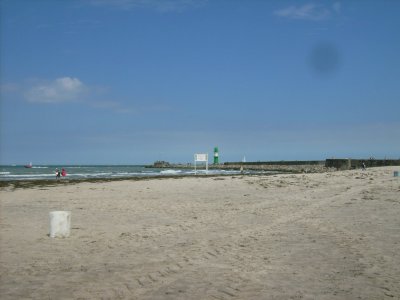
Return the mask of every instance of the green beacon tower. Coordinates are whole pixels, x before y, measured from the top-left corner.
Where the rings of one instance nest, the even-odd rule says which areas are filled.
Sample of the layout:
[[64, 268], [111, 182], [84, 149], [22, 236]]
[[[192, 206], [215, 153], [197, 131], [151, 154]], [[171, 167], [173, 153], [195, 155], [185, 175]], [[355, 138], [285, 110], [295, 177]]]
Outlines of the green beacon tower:
[[212, 163], [216, 164], [219, 164], [219, 158], [218, 147], [215, 147], [214, 150], [214, 162]]

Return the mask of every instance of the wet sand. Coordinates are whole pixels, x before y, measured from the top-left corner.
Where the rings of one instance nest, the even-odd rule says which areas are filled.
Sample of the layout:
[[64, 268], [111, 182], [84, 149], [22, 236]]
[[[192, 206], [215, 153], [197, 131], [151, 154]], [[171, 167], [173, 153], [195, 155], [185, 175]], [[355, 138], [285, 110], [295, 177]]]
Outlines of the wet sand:
[[[259, 299], [400, 299], [400, 178], [392, 175], [399, 167], [384, 167], [362, 170], [311, 174], [260, 176], [198, 177], [158, 179], [134, 181], [87, 182], [49, 186], [44, 185], [21, 188], [3, 187], [0, 192], [0, 299]], [[71, 237], [64, 239], [49, 238], [49, 212], [54, 210], [68, 210], [72, 212]]]

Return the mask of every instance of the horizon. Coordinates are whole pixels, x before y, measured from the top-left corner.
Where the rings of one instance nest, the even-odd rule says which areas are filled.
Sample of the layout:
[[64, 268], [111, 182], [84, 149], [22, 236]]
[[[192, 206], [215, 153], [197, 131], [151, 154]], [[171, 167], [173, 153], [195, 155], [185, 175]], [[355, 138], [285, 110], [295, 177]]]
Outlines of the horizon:
[[110, 0], [60, 1], [0, 0], [0, 165], [36, 163], [46, 165], [142, 165], [161, 160], [174, 163], [192, 161], [194, 153], [213, 153], [214, 146], [219, 148], [221, 161], [240, 162], [245, 155], [247, 161], [293, 161], [322, 160], [331, 157], [390, 157], [394, 159], [400, 157], [400, 42], [399, 27], [400, 1], [250, 1], [162, 0], [140, 1], [136, 0], [114, 1]]

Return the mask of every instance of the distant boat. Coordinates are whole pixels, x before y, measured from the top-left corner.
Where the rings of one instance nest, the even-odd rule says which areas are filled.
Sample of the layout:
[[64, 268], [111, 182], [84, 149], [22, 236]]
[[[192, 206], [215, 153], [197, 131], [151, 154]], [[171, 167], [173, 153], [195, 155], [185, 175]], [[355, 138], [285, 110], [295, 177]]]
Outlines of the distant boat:
[[25, 168], [32, 168], [32, 163], [31, 161], [28, 165], [24, 165]]

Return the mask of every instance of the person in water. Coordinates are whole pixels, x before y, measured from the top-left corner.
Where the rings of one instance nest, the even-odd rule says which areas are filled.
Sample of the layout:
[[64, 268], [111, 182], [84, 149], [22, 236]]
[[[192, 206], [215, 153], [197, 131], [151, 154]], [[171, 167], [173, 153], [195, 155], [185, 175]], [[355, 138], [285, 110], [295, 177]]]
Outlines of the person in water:
[[61, 172], [61, 176], [64, 177], [67, 175], [66, 170], [63, 168]]
[[56, 170], [56, 179], [59, 179], [61, 174], [59, 170], [57, 168]]

